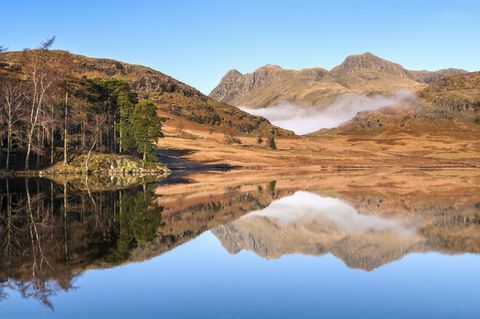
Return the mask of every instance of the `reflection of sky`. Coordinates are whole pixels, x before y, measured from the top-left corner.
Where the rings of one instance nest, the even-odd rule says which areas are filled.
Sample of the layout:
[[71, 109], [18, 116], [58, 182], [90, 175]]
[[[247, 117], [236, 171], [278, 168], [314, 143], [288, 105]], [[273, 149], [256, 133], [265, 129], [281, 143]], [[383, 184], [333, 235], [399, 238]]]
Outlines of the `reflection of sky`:
[[399, 220], [392, 220], [373, 215], [369, 215], [359, 214], [353, 206], [341, 200], [334, 198], [321, 196], [310, 192], [298, 191], [292, 195], [272, 202], [269, 206], [261, 210], [254, 211], [241, 218], [250, 218], [254, 216], [262, 216], [274, 221], [281, 226], [286, 226], [298, 223], [308, 223], [314, 221], [321, 221], [333, 223], [339, 231], [347, 233], [357, 233], [369, 231], [385, 231], [389, 230], [394, 231], [400, 234], [410, 234], [411, 230], [399, 224]]
[[286, 256], [277, 260], [267, 261], [249, 252], [242, 252], [236, 255], [228, 254], [212, 234], [208, 232], [172, 251], [146, 262], [130, 264], [107, 270], [95, 270], [86, 272], [75, 282], [78, 289], [69, 293], [60, 293], [52, 299], [56, 310], [51, 312], [40, 305], [37, 301], [21, 299], [18, 295], [11, 296], [6, 302], [0, 303], [0, 318], [89, 318], [321, 318], [480, 318], [480, 311], [477, 302], [480, 291], [480, 257], [473, 255], [450, 256], [437, 254], [410, 254], [401, 260], [369, 272], [348, 269], [340, 260], [328, 255], [320, 258], [297, 255]]

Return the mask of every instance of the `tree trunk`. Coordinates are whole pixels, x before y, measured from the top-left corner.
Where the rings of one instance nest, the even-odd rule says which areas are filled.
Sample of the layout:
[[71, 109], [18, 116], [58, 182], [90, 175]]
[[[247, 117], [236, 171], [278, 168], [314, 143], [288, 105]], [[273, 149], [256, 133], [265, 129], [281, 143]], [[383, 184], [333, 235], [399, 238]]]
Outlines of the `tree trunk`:
[[[54, 136], [55, 128], [54, 124], [52, 122], [51, 129], [51, 139], [50, 146], [51, 150], [50, 159], [50, 164], [53, 164], [54, 160], [55, 146]], [[51, 111], [52, 121], [54, 121], [54, 109], [53, 104], [52, 102]]]
[[65, 167], [67, 165], [68, 149], [68, 135], [67, 131], [68, 111], [68, 90], [65, 95], [65, 107], [64, 126], [64, 163]]
[[10, 126], [9, 125], [7, 136], [7, 146], [6, 163], [6, 169], [8, 172], [9, 168], [9, 160], [10, 156], [11, 144], [12, 130]]
[[119, 132], [120, 130], [119, 136], [120, 134], [119, 141], [119, 153], [121, 154], [123, 150], [123, 126], [121, 122], [120, 125]]
[[85, 133], [85, 124], [86, 123], [82, 122], [82, 149], [85, 149], [85, 140], [86, 136]]
[[89, 161], [91, 154], [91, 153], [95, 147], [95, 146], [97, 142], [95, 141], [92, 145], [88, 152], [85, 162], [85, 173], [88, 174], [89, 170]]
[[143, 162], [142, 167], [145, 168], [146, 159], [147, 151], [147, 147], [145, 144], [144, 148], [143, 157]]
[[[37, 152], [36, 157], [36, 168], [37, 170], [40, 166], [40, 156]], [[38, 143], [43, 146], [43, 142], [41, 138], [40, 137], [40, 132], [41, 131], [37, 130], [37, 141], [39, 141]]]
[[112, 149], [113, 153], [116, 153], [117, 151], [117, 124], [116, 120], [114, 120], [113, 125], [113, 144]]
[[[31, 151], [31, 147], [33, 135], [33, 132], [29, 134], [28, 139], [26, 155], [25, 162], [25, 170], [28, 170], [29, 168], [29, 160]], [[30, 130], [33, 131], [33, 130], [34, 129]]]

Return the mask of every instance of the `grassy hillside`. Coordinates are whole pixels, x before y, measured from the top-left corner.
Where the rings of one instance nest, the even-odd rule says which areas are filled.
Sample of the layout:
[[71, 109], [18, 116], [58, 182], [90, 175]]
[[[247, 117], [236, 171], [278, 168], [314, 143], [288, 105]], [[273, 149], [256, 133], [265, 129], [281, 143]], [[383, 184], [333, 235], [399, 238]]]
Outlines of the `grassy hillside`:
[[[45, 61], [52, 70], [63, 72], [67, 70], [75, 80], [96, 78], [105, 79], [113, 78], [128, 82], [132, 90], [136, 92], [140, 99], [146, 99], [156, 102], [160, 113], [168, 118], [173, 117], [179, 117], [185, 121], [182, 125], [187, 125], [189, 121], [202, 125], [207, 130], [225, 131], [231, 134], [250, 134], [257, 135], [261, 133], [265, 134], [275, 131], [279, 135], [288, 135], [292, 133], [273, 126], [264, 118], [250, 115], [230, 105], [218, 102], [204, 95], [197, 90], [160, 72], [144, 66], [130, 64], [108, 59], [101, 59], [72, 54], [64, 51], [54, 50], [50, 51], [42, 51]], [[23, 65], [25, 60], [39, 53], [38, 49], [29, 51], [4, 53], [0, 62], [0, 74], [20, 78], [25, 77]]]

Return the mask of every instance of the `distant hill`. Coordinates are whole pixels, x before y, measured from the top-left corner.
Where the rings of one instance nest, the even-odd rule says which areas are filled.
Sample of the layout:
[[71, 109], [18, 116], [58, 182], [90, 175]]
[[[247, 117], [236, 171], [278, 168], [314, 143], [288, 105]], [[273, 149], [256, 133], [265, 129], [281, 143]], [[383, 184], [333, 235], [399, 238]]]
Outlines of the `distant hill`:
[[466, 74], [458, 74], [445, 77], [431, 84], [422, 91], [420, 93], [420, 97], [428, 103], [449, 110], [461, 112], [467, 116], [472, 117], [480, 124], [480, 72], [474, 72]]
[[237, 106], [246, 106], [259, 108], [272, 106], [284, 102], [294, 103], [298, 105], [322, 107], [331, 103], [340, 95], [346, 93], [360, 93], [389, 95], [403, 89], [417, 91], [422, 89], [427, 85], [447, 75], [468, 73], [467, 71], [458, 69], [447, 69], [436, 71], [410, 71], [397, 64], [378, 57], [370, 53], [348, 56], [341, 64], [329, 71], [322, 68], [314, 68], [298, 70], [287, 70], [275, 65], [267, 65], [259, 68], [251, 73], [242, 74], [236, 70], [230, 70], [208, 96], [214, 99]]
[[[114, 78], [127, 81], [132, 89], [138, 94], [140, 99], [147, 99], [156, 103], [160, 113], [168, 118], [174, 118], [178, 121], [186, 121], [181, 124], [192, 123], [205, 130], [218, 130], [234, 134], [258, 134], [275, 131], [280, 135], [288, 135], [292, 133], [273, 126], [264, 118], [246, 113], [233, 106], [215, 100], [206, 96], [196, 89], [160, 72], [145, 66], [129, 64], [109, 59], [93, 58], [58, 50], [43, 51], [47, 60], [48, 66], [55, 70], [60, 71], [68, 70], [74, 78], [80, 79], [85, 78]], [[38, 52], [38, 50], [26, 50], [28, 51], [3, 53], [0, 63], [0, 75], [23, 78], [22, 60]]]
[[320, 130], [318, 134], [330, 133], [332, 132], [349, 135], [387, 135], [392, 136], [399, 133], [406, 133], [416, 135], [428, 134], [445, 135], [462, 139], [467, 135], [480, 136], [480, 71], [471, 73], [450, 75], [430, 84], [418, 92], [419, 99], [415, 101], [403, 101], [393, 107], [367, 112], [361, 112], [352, 119], [339, 127], [331, 130]]

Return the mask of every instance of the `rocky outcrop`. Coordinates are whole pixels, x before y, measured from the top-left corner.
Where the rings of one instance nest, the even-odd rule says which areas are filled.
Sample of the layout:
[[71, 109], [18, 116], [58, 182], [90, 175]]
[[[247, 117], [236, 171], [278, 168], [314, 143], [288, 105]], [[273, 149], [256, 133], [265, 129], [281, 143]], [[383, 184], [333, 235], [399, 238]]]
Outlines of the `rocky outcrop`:
[[228, 95], [232, 94], [232, 89], [234, 85], [238, 78], [242, 76], [242, 74], [238, 71], [236, 69], [232, 69], [227, 72], [221, 80], [220, 84], [210, 93], [210, 96], [215, 99], [219, 101], [225, 100], [229, 99]]
[[472, 72], [474, 73], [452, 75], [452, 76], [445, 77], [438, 81], [431, 84], [420, 93], [420, 96], [426, 101], [442, 108], [463, 112], [480, 119], [480, 72]]
[[410, 75], [417, 81], [423, 83], [429, 84], [437, 81], [445, 77], [458, 74], [464, 74], [469, 73], [466, 71], [461, 69], [449, 68], [447, 69], [443, 69], [436, 71], [428, 71], [424, 70], [418, 71], [409, 71]]
[[365, 69], [376, 70], [387, 74], [391, 74], [402, 77], [409, 77], [408, 71], [406, 70], [399, 64], [391, 62], [376, 56], [368, 52], [363, 54], [357, 55], [352, 55], [347, 57], [342, 63], [331, 70], [331, 74], [335, 77], [361, 70], [367, 70]]
[[147, 174], [154, 173], [163, 174], [169, 171], [166, 167], [160, 163], [150, 162], [144, 164], [142, 160], [126, 155], [122, 155], [98, 153], [95, 153], [90, 156], [86, 154], [76, 154], [69, 158], [67, 166], [60, 162], [41, 172], [43, 175], [54, 174], [83, 174], [87, 171], [88, 174], [113, 176], [117, 175], [132, 174]]

